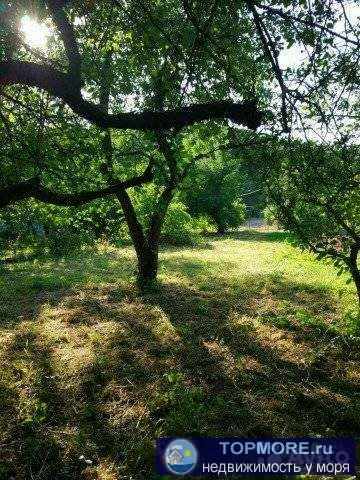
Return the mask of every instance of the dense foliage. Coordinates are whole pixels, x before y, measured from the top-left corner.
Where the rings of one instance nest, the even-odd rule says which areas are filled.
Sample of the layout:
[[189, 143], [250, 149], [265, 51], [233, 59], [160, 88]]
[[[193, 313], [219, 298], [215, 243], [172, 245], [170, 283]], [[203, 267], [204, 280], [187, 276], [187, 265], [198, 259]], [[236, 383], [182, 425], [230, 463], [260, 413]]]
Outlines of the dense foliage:
[[[358, 100], [357, 55], [359, 27], [349, 13], [350, 3], [346, 1], [259, 1], [238, 0], [234, 2], [181, 0], [158, 2], [150, 0], [95, 2], [47, 0], [28, 2], [6, 2], [1, 6], [0, 53], [0, 132], [3, 145], [0, 167], [0, 206], [4, 207], [20, 200], [35, 199], [13, 211], [12, 224], [27, 216], [15, 230], [28, 230], [38, 223], [44, 224], [45, 236], [63, 237], [64, 228], [81, 234], [86, 244], [104, 235], [115, 243], [126, 237], [125, 224], [138, 258], [139, 282], [146, 283], [156, 280], [159, 243], [162, 237], [175, 242], [194, 242], [197, 230], [196, 222], [214, 222], [219, 232], [236, 227], [243, 221], [246, 173], [237, 162], [242, 150], [262, 140], [262, 133], [255, 135], [240, 127], [266, 130], [267, 137], [293, 133], [304, 140], [310, 135], [321, 147], [326, 137], [332, 142], [349, 142], [357, 125]], [[317, 171], [308, 169], [299, 188], [297, 166], [290, 163], [270, 171], [266, 179], [270, 191], [291, 196], [296, 189], [303, 194], [305, 184], [314, 187], [314, 196], [331, 194], [310, 179]], [[44, 45], [33, 47], [25, 41], [18, 27], [26, 14], [49, 29]], [[305, 208], [299, 207], [311, 242], [314, 238], [319, 249], [319, 238], [341, 235], [334, 218], [312, 225]], [[309, 143], [292, 140], [296, 158], [310, 157], [307, 151]], [[264, 155], [283, 158], [281, 141], [279, 152], [262, 148]], [[295, 66], [287, 65], [286, 58], [293, 51], [298, 58]], [[252, 168], [265, 162], [254, 153]], [[329, 163], [324, 176], [338, 175]], [[338, 209], [348, 209], [355, 198], [351, 198]], [[46, 208], [36, 202], [59, 206]], [[5, 231], [10, 219], [4, 218]]]
[[346, 269], [350, 272], [356, 286], [360, 301], [360, 275], [358, 265], [358, 254], [360, 250], [360, 167], [359, 150], [357, 146], [337, 145], [331, 148], [317, 145], [312, 142], [305, 142], [276, 142], [268, 145], [265, 151], [259, 152], [261, 165], [259, 169], [270, 199], [274, 207], [273, 212], [275, 216], [285, 228], [294, 233], [300, 245], [317, 254], [319, 258], [331, 258], [341, 273]]
[[195, 216], [205, 215], [212, 220], [215, 225], [218, 233], [223, 233], [227, 230], [237, 228], [244, 222], [245, 216], [245, 206], [243, 202], [242, 195], [245, 182], [245, 177], [244, 173], [241, 169], [237, 156], [230, 152], [225, 154], [222, 151], [214, 153], [213, 157], [198, 162], [191, 171], [188, 177], [184, 193], [185, 201], [191, 214]]
[[[360, 299], [360, 153], [357, 135], [359, 124], [360, 0], [0, 0], [0, 308], [1, 316], [0, 427], [1, 435], [0, 479], [156, 479], [154, 439], [161, 436], [323, 437], [355, 437], [359, 431], [358, 372], [359, 315], [353, 315], [354, 294], [327, 264], [287, 244], [290, 239], [353, 278]], [[235, 232], [223, 238], [211, 238], [199, 248], [192, 248], [204, 234], [238, 229], [248, 212], [262, 211], [265, 218], [289, 232]], [[153, 288], [157, 279], [159, 250], [162, 258], [162, 288]], [[133, 245], [138, 266], [134, 272], [134, 256], [122, 245]], [[141, 292], [128, 282], [135, 273]]]

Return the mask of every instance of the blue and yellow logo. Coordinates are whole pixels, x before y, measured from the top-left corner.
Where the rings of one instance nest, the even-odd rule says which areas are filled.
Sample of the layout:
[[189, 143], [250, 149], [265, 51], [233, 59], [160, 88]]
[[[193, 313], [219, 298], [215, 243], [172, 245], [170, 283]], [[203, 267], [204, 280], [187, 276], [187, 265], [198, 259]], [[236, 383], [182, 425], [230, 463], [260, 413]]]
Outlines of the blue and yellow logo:
[[195, 467], [198, 457], [198, 453], [196, 447], [189, 441], [185, 439], [175, 439], [167, 445], [165, 452], [165, 463], [169, 472], [174, 473], [180, 475], [184, 475], [190, 472]]

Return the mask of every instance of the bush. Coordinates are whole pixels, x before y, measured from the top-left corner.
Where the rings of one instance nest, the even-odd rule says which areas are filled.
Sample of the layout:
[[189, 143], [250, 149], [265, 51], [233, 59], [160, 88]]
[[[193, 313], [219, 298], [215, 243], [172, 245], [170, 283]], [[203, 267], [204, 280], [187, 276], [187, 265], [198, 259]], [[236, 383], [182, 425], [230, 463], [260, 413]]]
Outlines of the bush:
[[54, 230], [47, 236], [46, 243], [48, 250], [50, 255], [57, 257], [68, 255], [77, 251], [81, 250], [82, 246], [87, 245], [93, 245], [96, 239], [89, 232], [85, 232], [81, 230], [73, 228], [59, 228]]
[[125, 223], [121, 207], [107, 199], [99, 199], [80, 207], [62, 207], [44, 204], [32, 199], [28, 199], [1, 210], [0, 215], [0, 251], [5, 252], [11, 250], [14, 255], [35, 256], [51, 255], [57, 257], [73, 253], [80, 250], [84, 247], [94, 244], [97, 239], [104, 239], [113, 244], [118, 243], [120, 236], [126, 238]]
[[264, 210], [263, 213], [265, 224], [271, 226], [276, 225], [278, 221], [277, 219], [276, 212], [276, 207], [272, 205], [268, 205]]
[[221, 153], [195, 165], [185, 183], [181, 198], [188, 208], [191, 215], [195, 216], [202, 215], [206, 215], [211, 218], [216, 227], [217, 233], [224, 233], [228, 230], [237, 228], [245, 221], [245, 205], [242, 198], [242, 193], [244, 189], [245, 176], [239, 167], [239, 160]]
[[216, 226], [210, 217], [206, 215], [200, 215], [200, 216], [193, 218], [192, 217], [192, 221], [193, 227], [196, 232], [201, 235], [209, 233], [213, 233], [216, 232]]
[[199, 243], [201, 239], [199, 232], [196, 230], [194, 221], [191, 216], [187, 211], [186, 206], [181, 202], [177, 200], [170, 204], [167, 212], [163, 228], [162, 237], [168, 242], [177, 245], [191, 245]]

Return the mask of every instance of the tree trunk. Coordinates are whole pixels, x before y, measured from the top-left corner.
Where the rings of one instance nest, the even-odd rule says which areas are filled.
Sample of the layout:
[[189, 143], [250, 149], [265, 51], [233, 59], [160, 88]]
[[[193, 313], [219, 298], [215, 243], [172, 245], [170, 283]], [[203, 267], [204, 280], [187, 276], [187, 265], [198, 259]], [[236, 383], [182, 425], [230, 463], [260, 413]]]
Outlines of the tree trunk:
[[360, 273], [357, 262], [357, 258], [360, 247], [358, 244], [353, 244], [350, 248], [349, 269], [356, 287], [358, 297], [359, 307], [360, 305]]
[[217, 228], [217, 233], [220, 235], [222, 235], [226, 233], [226, 231], [223, 225], [219, 225], [218, 223]]
[[221, 219], [215, 215], [213, 215], [213, 218], [215, 222], [217, 229], [217, 234], [222, 235], [226, 233], [226, 229]]
[[138, 273], [137, 278], [138, 284], [141, 289], [145, 289], [154, 285], [156, 281], [158, 268], [158, 245], [153, 245], [151, 246], [147, 245], [139, 252], [137, 252], [138, 264]]
[[359, 305], [360, 307], [360, 274], [358, 268], [357, 271], [353, 273], [352, 271], [352, 275], [357, 291]]
[[138, 284], [141, 289], [145, 289], [153, 286], [156, 281], [158, 268], [158, 255], [161, 232], [167, 209], [173, 196], [173, 189], [169, 187], [164, 190], [159, 199], [151, 218], [148, 233], [144, 235], [143, 227], [137, 219], [135, 211], [129, 196], [125, 190], [121, 190], [116, 194], [122, 208], [126, 222], [128, 226], [130, 235], [132, 239], [136, 253], [138, 262], [138, 267], [137, 278]]
[[138, 282], [141, 288], [145, 288], [153, 286], [157, 276], [158, 266], [158, 255], [161, 232], [168, 207], [173, 197], [173, 188], [169, 185], [161, 194], [158, 200], [151, 218], [146, 237], [146, 246], [140, 254], [138, 254], [139, 265]]
[[124, 215], [135, 250], [138, 262], [138, 268], [137, 277], [138, 285], [142, 288], [156, 280], [158, 259], [158, 246], [154, 244], [150, 248], [143, 231], [143, 227], [137, 219], [133, 205], [129, 196], [125, 190], [119, 190], [116, 195], [121, 205]]
[[212, 210], [212, 215], [211, 215], [214, 221], [217, 228], [217, 234], [222, 235], [226, 233], [226, 228], [224, 224], [223, 220], [220, 214], [219, 213], [219, 208], [217, 208]]
[[[153, 285], [156, 280], [158, 267], [158, 248], [163, 218], [156, 222], [153, 229], [153, 234], [145, 235], [143, 227], [138, 220], [132, 201], [125, 188], [119, 188], [115, 194], [122, 208], [124, 215], [135, 250], [138, 262], [137, 269], [137, 281], [140, 288], [143, 289]], [[107, 113], [109, 105], [110, 91], [112, 80], [112, 52], [110, 51], [106, 56], [103, 67], [104, 76], [100, 94], [100, 101], [101, 109]], [[103, 147], [107, 163], [108, 179], [112, 185], [114, 181], [112, 177], [113, 149], [110, 130], [108, 129], [103, 140]], [[156, 211], [153, 215], [153, 221], [156, 217]], [[165, 209], [165, 214], [167, 208], [168, 204]]]

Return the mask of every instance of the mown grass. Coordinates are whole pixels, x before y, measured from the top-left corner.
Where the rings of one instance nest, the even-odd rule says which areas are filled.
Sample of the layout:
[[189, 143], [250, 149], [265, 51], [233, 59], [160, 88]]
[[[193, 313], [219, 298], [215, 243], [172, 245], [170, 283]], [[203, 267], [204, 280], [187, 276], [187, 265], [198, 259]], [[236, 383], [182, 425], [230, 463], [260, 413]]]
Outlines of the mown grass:
[[290, 246], [284, 233], [255, 231], [210, 238], [204, 246], [193, 248], [164, 248], [161, 255], [160, 284], [157, 291], [140, 295], [133, 284], [135, 264], [131, 249], [105, 248], [54, 261], [48, 260], [9, 262], [2, 265], [0, 292], [0, 351], [2, 368], [0, 374], [0, 479], [156, 479], [154, 441], [157, 436], [285, 436], [334, 436], [359, 437], [360, 427], [360, 341], [354, 289], [333, 268]]

